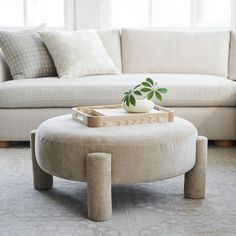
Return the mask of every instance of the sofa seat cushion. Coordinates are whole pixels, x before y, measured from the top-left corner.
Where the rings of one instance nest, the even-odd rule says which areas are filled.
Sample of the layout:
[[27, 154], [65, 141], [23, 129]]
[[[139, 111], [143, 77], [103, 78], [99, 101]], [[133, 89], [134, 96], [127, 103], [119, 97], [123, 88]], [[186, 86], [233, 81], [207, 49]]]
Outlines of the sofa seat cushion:
[[167, 106], [182, 106], [190, 107], [223, 106], [236, 107], [236, 83], [223, 77], [206, 75], [176, 74], [123, 74], [121, 75], [104, 75], [83, 77], [63, 80], [56, 77], [33, 79], [17, 80], [7, 81], [0, 84], [0, 108], [24, 108], [47, 107], [67, 107], [91, 105], [96, 105], [120, 103], [123, 93], [145, 79], [148, 76], [159, 83], [160, 86], [168, 88], [168, 93], [164, 95], [164, 101], [160, 105]]

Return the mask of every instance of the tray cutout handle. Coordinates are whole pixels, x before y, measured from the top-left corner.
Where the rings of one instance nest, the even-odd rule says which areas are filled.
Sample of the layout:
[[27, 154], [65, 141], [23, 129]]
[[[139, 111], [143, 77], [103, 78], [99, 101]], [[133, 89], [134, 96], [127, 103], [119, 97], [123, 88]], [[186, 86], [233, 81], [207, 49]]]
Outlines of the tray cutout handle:
[[74, 119], [81, 122], [82, 123], [84, 123], [84, 116], [83, 116], [80, 114], [75, 112], [74, 111], [72, 115], [73, 119]]

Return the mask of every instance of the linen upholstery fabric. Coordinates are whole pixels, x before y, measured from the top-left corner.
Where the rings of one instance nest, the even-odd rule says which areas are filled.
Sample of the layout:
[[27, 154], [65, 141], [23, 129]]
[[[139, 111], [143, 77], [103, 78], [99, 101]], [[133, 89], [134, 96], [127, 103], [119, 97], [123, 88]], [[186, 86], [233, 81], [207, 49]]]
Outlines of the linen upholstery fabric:
[[180, 175], [190, 170], [195, 165], [197, 131], [195, 127], [189, 122], [180, 118], [176, 117], [174, 122], [166, 123], [112, 127], [94, 128], [89, 128], [73, 120], [70, 115], [66, 115], [50, 119], [42, 123], [37, 130], [36, 134], [35, 149], [37, 162], [41, 169], [52, 175], [67, 179], [82, 181], [86, 181], [86, 156], [91, 153], [112, 153], [112, 183], [136, 183], [154, 181], [160, 180]]
[[112, 180], [111, 175], [112, 169], [112, 155], [109, 153], [91, 153], [87, 155], [86, 164], [87, 186], [87, 204], [88, 216], [90, 220], [97, 221], [101, 221], [110, 220], [112, 213]]
[[44, 43], [41, 39], [37, 32], [38, 30], [42, 30], [42, 27], [41, 27], [30, 30], [18, 31], [0, 31], [0, 46], [5, 56], [9, 66], [13, 79], [17, 79], [34, 78], [40, 77], [55, 76], [56, 72], [54, 64], [52, 59]]
[[234, 80], [236, 80], [236, 32], [234, 31], [235, 32], [231, 32], [231, 41], [230, 45], [229, 62], [229, 79]]
[[109, 56], [100, 39], [96, 31], [94, 30], [82, 30], [84, 31], [70, 32], [41, 32], [40, 34], [44, 40], [54, 60], [59, 77], [64, 78], [78, 77], [87, 75], [102, 74], [114, 74], [118, 73], [118, 70]]
[[53, 184], [53, 178], [51, 175], [47, 174], [41, 170], [37, 163], [35, 156], [35, 131], [32, 131], [30, 134], [30, 146], [32, 159], [33, 175], [34, 185], [35, 189], [42, 190], [48, 190], [52, 188]]
[[66, 107], [93, 105], [99, 105], [120, 103], [123, 93], [139, 83], [148, 76], [152, 77], [156, 81], [162, 86], [168, 88], [168, 93], [164, 95], [164, 99], [161, 104], [165, 106], [187, 106], [192, 107], [205, 106], [236, 106], [236, 83], [230, 80], [217, 76], [204, 75], [172, 74], [124, 74], [120, 75], [109, 75], [82, 77], [78, 79], [74, 79], [58, 80], [57, 77], [51, 78], [42, 78], [35, 80], [34, 79], [6, 81], [0, 85], [0, 108], [13, 108]]
[[101, 30], [97, 31], [98, 35], [104, 46], [108, 54], [114, 63], [120, 74], [122, 72], [122, 68], [121, 49], [121, 40], [120, 31], [118, 30], [112, 29], [114, 30]]
[[230, 32], [174, 32], [168, 31], [164, 32], [159, 31], [147, 30], [123, 29], [122, 32], [122, 49], [123, 71], [125, 73], [180, 73], [203, 74], [219, 75], [220, 76], [227, 77], [228, 73], [228, 58], [229, 50]]
[[[73, 123], [70, 115], [69, 116], [57, 117], [47, 121], [40, 125], [36, 132], [36, 138], [34, 134], [36, 131], [31, 132], [31, 146], [34, 145], [32, 152], [32, 158], [34, 177], [34, 188], [41, 190], [48, 190], [52, 188], [53, 180], [54, 175], [68, 180], [87, 181], [87, 210], [89, 219], [95, 221], [102, 221], [109, 220], [112, 214], [112, 184], [120, 184], [139, 183], [162, 180], [168, 178], [174, 177], [185, 173], [184, 195], [186, 198], [199, 199], [205, 197], [206, 170], [207, 162], [207, 138], [197, 136], [197, 130], [190, 122], [176, 117], [174, 122], [165, 123], [120, 127], [89, 128], [76, 122]], [[64, 132], [60, 127], [65, 127]]]
[[[196, 126], [198, 130], [200, 135], [206, 136], [211, 140], [236, 140], [236, 111], [235, 107], [169, 107], [174, 110], [176, 115], [188, 120], [192, 122]], [[0, 141], [29, 141], [29, 134], [32, 130], [37, 128], [42, 122], [50, 118], [61, 115], [67, 114], [71, 114], [71, 108], [34, 108], [28, 109], [20, 108], [18, 109], [0, 109]], [[17, 122], [15, 121], [17, 116]]]
[[199, 136], [196, 143], [196, 161], [193, 169], [190, 170], [190, 171], [185, 174], [184, 193], [185, 197], [188, 198], [193, 199], [197, 199], [204, 198], [205, 194], [206, 179], [207, 165], [207, 155], [208, 151], [207, 138], [202, 136]]

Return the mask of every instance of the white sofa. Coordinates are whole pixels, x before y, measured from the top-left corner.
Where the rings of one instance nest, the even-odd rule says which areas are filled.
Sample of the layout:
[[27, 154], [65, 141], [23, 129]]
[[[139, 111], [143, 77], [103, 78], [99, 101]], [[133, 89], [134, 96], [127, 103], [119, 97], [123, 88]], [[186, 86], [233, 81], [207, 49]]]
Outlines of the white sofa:
[[0, 141], [29, 141], [29, 132], [37, 127], [43, 121], [54, 116], [71, 113], [71, 107], [77, 106], [120, 103], [123, 92], [150, 76], [162, 86], [168, 88], [168, 92], [165, 96], [162, 105], [173, 108], [176, 114], [191, 121], [197, 128], [200, 134], [206, 136], [211, 140], [236, 140], [236, 83], [232, 81], [236, 79], [236, 32], [165, 32], [150, 30], [122, 29], [121, 34], [119, 30], [99, 31], [99, 35], [108, 53], [120, 71], [121, 75], [108, 75], [92, 76], [70, 79], [60, 79], [56, 77], [18, 80], [12, 80], [4, 56], [0, 52]]

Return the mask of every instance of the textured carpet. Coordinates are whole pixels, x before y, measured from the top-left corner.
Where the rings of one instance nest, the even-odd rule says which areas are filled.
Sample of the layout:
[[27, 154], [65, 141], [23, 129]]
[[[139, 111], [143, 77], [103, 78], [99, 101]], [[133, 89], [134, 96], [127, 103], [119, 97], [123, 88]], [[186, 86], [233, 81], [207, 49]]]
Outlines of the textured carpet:
[[209, 154], [207, 184], [207, 195], [205, 200], [189, 200], [183, 198], [183, 176], [151, 184], [141, 184], [125, 186], [121, 185], [113, 186], [113, 215], [111, 221], [100, 223], [89, 221], [86, 217], [86, 184], [71, 182], [60, 179], [54, 178], [54, 188], [50, 191], [41, 192], [33, 189], [30, 150], [28, 144], [24, 143], [7, 149], [0, 149], [0, 236], [23, 236], [52, 235], [58, 236], [63, 235], [67, 236], [74, 235], [96, 235], [100, 236], [111, 235], [178, 235], [199, 236], [236, 235], [236, 148], [218, 148], [210, 145]]

